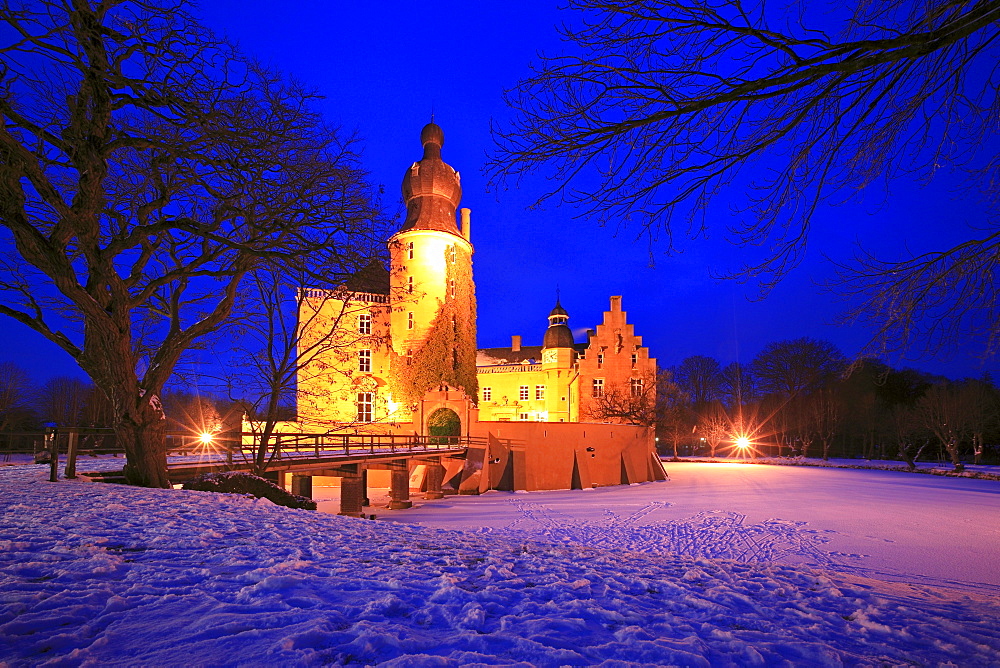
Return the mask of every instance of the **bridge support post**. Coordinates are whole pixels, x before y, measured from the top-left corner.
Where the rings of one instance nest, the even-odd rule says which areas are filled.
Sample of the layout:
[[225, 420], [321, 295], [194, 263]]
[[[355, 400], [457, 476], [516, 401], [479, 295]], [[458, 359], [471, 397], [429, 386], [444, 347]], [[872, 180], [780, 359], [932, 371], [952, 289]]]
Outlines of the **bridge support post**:
[[424, 498], [430, 500], [443, 498], [444, 494], [442, 490], [442, 486], [445, 472], [445, 467], [437, 462], [427, 464], [425, 477], [426, 487]]
[[409, 499], [409, 472], [407, 460], [401, 460], [394, 463], [391, 471], [390, 486], [390, 500], [389, 509], [404, 509], [412, 507], [412, 503]]
[[361, 473], [344, 474], [341, 479], [341, 502], [339, 515], [355, 517], [360, 517], [362, 513], [362, 502], [364, 498], [364, 482]]
[[291, 493], [312, 499], [312, 476], [308, 475], [293, 474], [292, 479], [292, 486]]

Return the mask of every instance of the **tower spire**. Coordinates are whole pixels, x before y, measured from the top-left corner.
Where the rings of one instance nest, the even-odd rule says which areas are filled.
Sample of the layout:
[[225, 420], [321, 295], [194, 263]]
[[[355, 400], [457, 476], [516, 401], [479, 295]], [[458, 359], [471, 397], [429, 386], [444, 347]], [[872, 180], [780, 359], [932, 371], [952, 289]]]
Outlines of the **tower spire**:
[[423, 127], [420, 134], [423, 156], [406, 171], [402, 184], [402, 193], [407, 209], [406, 218], [400, 231], [404, 232], [413, 229], [442, 231], [461, 236], [456, 219], [457, 210], [462, 194], [459, 174], [441, 158], [441, 152], [444, 142], [443, 130], [433, 121], [434, 115], [432, 110], [432, 121]]

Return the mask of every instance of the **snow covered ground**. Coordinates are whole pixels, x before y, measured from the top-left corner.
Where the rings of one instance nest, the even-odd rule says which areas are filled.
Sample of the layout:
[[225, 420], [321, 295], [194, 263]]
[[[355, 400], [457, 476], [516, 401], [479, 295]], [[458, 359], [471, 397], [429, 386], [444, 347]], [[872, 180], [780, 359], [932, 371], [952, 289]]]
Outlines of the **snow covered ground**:
[[[237, 496], [175, 490], [152, 490], [74, 481], [46, 482], [46, 466], [0, 466], [0, 665], [288, 665], [353, 664], [420, 665], [623, 665], [1000, 665], [1000, 605], [995, 574], [966, 562], [997, 560], [999, 482], [881, 472], [722, 465], [670, 465], [671, 482], [585, 491], [453, 497], [391, 514], [393, 519], [438, 525], [420, 526], [374, 521], [287, 509]], [[943, 535], [921, 542], [919, 535]]]
[[670, 482], [594, 489], [584, 492], [489, 493], [481, 497], [448, 497], [404, 512], [384, 513], [380, 517], [437, 528], [461, 528], [511, 536], [532, 535], [551, 541], [656, 554], [675, 554], [753, 562], [796, 564], [918, 584], [941, 585], [1000, 596], [1000, 481], [944, 478], [890, 471], [747, 465], [731, 463], [666, 463]]

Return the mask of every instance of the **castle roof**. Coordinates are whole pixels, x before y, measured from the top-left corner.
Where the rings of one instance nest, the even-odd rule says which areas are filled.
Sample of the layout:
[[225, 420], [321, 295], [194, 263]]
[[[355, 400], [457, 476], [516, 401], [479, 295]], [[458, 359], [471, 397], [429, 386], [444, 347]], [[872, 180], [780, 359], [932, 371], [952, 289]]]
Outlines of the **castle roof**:
[[353, 292], [362, 292], [388, 295], [390, 291], [390, 275], [388, 270], [380, 260], [373, 258], [367, 265], [350, 276], [345, 283], [347, 289]]
[[405, 174], [402, 183], [402, 193], [407, 212], [401, 231], [420, 229], [442, 231], [460, 235], [456, 222], [456, 211], [462, 195], [459, 174], [440, 157], [444, 139], [443, 130], [432, 122], [422, 128], [420, 136], [423, 152], [422, 159], [412, 164]]
[[565, 324], [560, 323], [551, 325], [546, 329], [543, 340], [543, 348], [572, 348], [575, 344], [573, 334], [569, 327]]
[[[510, 364], [540, 364], [543, 346], [521, 346], [519, 350], [515, 352], [511, 347], [478, 349], [476, 361], [477, 366], [488, 366]], [[577, 353], [584, 353], [590, 344], [588, 343], [573, 344], [572, 346]]]

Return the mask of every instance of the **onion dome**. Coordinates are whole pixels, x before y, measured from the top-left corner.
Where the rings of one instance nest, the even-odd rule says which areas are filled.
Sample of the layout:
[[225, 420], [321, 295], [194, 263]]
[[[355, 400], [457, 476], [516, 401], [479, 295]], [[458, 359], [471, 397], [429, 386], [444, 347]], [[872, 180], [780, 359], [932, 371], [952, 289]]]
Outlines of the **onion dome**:
[[407, 209], [407, 215], [401, 230], [422, 229], [443, 231], [460, 235], [456, 222], [456, 211], [461, 198], [460, 175], [441, 159], [441, 151], [444, 141], [443, 130], [432, 121], [422, 129], [420, 137], [423, 148], [423, 158], [411, 166], [404, 175], [402, 186], [403, 199]]
[[546, 331], [543, 340], [543, 349], [552, 348], [572, 348], [574, 344], [573, 334], [567, 324], [569, 318], [568, 314], [563, 308], [557, 298], [557, 303], [548, 316], [549, 326]]

